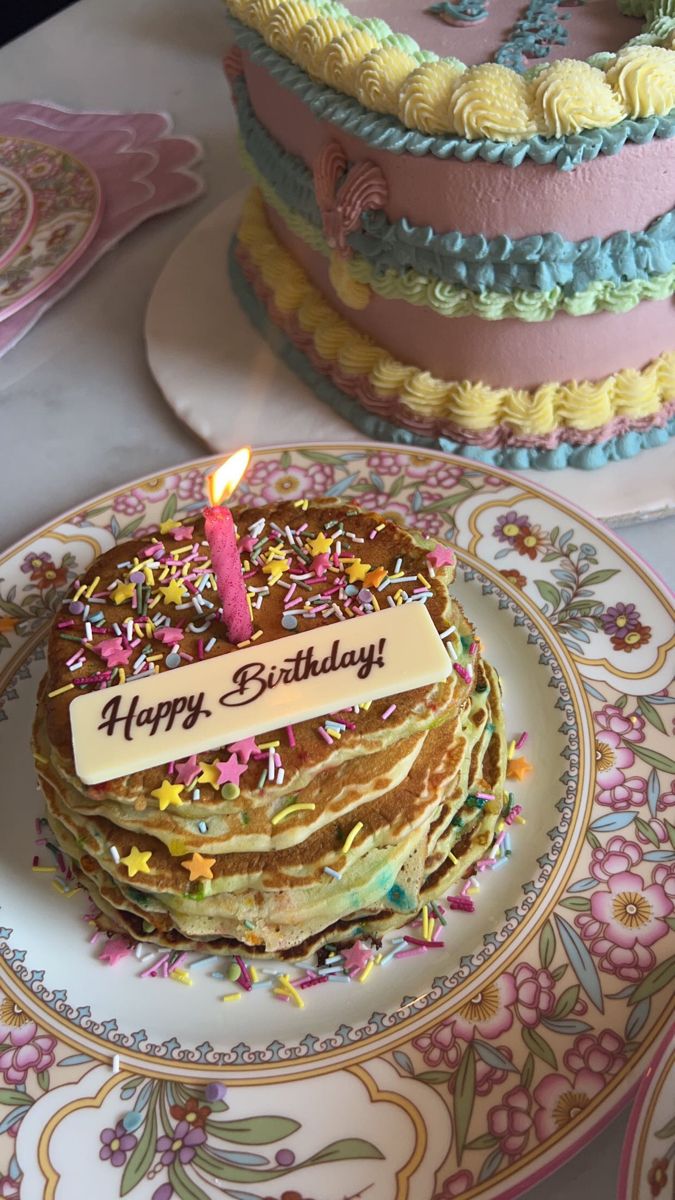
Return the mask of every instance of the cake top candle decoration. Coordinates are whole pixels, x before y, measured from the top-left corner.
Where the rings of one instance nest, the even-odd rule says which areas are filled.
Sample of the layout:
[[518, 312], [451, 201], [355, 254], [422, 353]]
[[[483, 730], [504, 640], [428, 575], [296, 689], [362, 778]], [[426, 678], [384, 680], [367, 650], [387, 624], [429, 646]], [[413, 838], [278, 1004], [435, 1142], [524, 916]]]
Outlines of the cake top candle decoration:
[[207, 480], [211, 505], [204, 510], [205, 534], [209, 545], [213, 570], [222, 607], [222, 617], [228, 640], [235, 645], [251, 638], [253, 628], [245, 583], [237, 543], [237, 536], [231, 512], [221, 504], [230, 498], [246, 470], [250, 457], [250, 451], [246, 448], [238, 451], [225, 461]]

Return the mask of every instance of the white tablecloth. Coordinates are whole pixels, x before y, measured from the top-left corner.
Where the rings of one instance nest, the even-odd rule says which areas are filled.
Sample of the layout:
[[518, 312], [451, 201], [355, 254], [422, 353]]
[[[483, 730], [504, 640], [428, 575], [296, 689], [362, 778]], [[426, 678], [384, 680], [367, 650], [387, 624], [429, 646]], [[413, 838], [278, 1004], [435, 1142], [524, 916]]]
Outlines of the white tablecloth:
[[[0, 101], [42, 98], [75, 108], [168, 110], [174, 117], [177, 131], [194, 135], [204, 143], [207, 194], [195, 203], [143, 225], [98, 263], [76, 290], [57, 305], [0, 364], [0, 544], [9, 544], [56, 514], [126, 480], [203, 454], [203, 444], [169, 412], [146, 366], [142, 335], [144, 311], [154, 282], [168, 255], [200, 218], [244, 184], [220, 59], [228, 44], [225, 20], [219, 0], [81, 0], [76, 4], [0, 50]], [[529, 1193], [533, 1200], [566, 1200], [579, 1189], [596, 1200], [614, 1200], [619, 1156], [627, 1118], [625, 1111], [586, 1150]], [[652, 524], [625, 527], [621, 535], [672, 584], [675, 580], [674, 518]], [[264, 444], [274, 426], [270, 404], [270, 422], [250, 431], [251, 444]], [[322, 430], [315, 428], [307, 436], [318, 440]]]

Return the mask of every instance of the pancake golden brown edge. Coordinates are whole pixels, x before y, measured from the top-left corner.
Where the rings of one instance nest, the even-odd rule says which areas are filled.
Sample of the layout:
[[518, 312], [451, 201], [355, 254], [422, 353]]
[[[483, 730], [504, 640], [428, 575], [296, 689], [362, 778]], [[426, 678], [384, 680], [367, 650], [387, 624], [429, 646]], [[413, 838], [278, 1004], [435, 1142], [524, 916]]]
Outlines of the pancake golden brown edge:
[[68, 709], [77, 694], [237, 649], [227, 642], [202, 519], [162, 524], [158, 533], [117, 546], [98, 558], [74, 585], [50, 633], [47, 672], [40, 688], [34, 727], [34, 753], [53, 835], [97, 907], [101, 928], [172, 948], [298, 960], [325, 945], [374, 937], [405, 924], [487, 856], [505, 808], [506, 744], [499, 677], [483, 656], [480, 641], [451, 592], [455, 557], [444, 547], [377, 515], [330, 499], [233, 509], [256, 642], [266, 642], [322, 625], [357, 619], [388, 605], [424, 603], [453, 663], [446, 680], [227, 745], [210, 752], [87, 786], [76, 775]]

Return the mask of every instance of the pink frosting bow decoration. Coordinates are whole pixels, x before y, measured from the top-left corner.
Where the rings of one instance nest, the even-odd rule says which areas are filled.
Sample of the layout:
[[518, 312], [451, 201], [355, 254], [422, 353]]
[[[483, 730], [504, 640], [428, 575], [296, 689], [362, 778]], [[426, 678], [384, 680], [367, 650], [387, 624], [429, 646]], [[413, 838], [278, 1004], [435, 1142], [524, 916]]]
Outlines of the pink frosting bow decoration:
[[343, 257], [349, 257], [352, 252], [347, 242], [347, 235], [358, 229], [364, 211], [383, 207], [387, 199], [388, 191], [386, 179], [379, 167], [368, 161], [350, 166], [343, 150], [338, 142], [332, 141], [324, 145], [314, 164], [313, 171], [316, 198], [321, 214], [323, 230], [329, 246]]

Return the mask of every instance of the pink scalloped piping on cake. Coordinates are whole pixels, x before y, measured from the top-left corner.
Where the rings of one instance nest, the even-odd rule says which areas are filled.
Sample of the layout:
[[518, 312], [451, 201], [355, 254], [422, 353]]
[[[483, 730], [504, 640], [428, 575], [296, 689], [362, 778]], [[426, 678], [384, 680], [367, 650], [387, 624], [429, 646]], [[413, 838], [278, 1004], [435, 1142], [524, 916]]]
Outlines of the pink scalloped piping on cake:
[[[382, 151], [341, 130], [336, 138], [350, 163], [369, 161], [380, 167], [387, 182], [388, 198], [383, 207], [391, 222], [404, 218], [419, 226], [429, 225], [438, 233], [454, 230], [494, 238], [507, 233], [511, 239], [553, 231], [574, 242], [587, 237], [605, 238], [623, 229], [639, 233], [673, 204], [673, 142], [654, 140], [647, 145], [627, 144], [618, 155], [603, 155], [568, 172], [526, 161], [516, 168], [481, 161], [465, 162], [454, 159], [440, 160], [429, 154], [419, 157]], [[251, 102], [258, 118], [289, 153], [299, 155], [310, 169], [334, 127], [316, 118], [306, 104], [243, 54], [244, 71]]]
[[511, 447], [554, 449], [562, 443], [583, 446], [603, 443], [613, 437], [632, 431], [644, 431], [665, 426], [675, 414], [675, 397], [663, 403], [655, 414], [637, 419], [618, 417], [591, 430], [581, 430], [561, 427], [546, 435], [534, 436], [515, 435], [508, 425], [503, 424], [484, 431], [470, 430], [451, 421], [436, 420], [413, 413], [400, 396], [383, 396], [375, 392], [367, 376], [345, 373], [338, 364], [322, 357], [318, 352], [312, 335], [301, 328], [295, 316], [283, 313], [275, 304], [271, 291], [265, 284], [260, 273], [241, 244], [237, 244], [235, 255], [246, 279], [257, 297], [264, 305], [271, 320], [308, 359], [316, 371], [330, 379], [340, 390], [360, 403], [366, 410], [420, 435], [445, 438], [488, 449]]
[[[675, 304], [672, 299], [645, 302], [625, 313], [600, 312], [578, 317], [560, 311], [549, 321], [531, 323], [513, 319], [490, 321], [477, 317], [447, 318], [428, 308], [414, 306], [404, 301], [372, 294], [368, 306], [358, 313], [358, 329], [397, 358], [443, 379], [463, 379], [497, 388], [508, 387], [532, 390], [548, 379], [599, 379], [625, 368], [641, 369], [675, 344]], [[289, 230], [274, 208], [265, 205], [266, 218], [273, 233], [335, 310], [351, 324], [355, 323], [354, 311], [340, 300], [331, 284], [328, 261]]]

